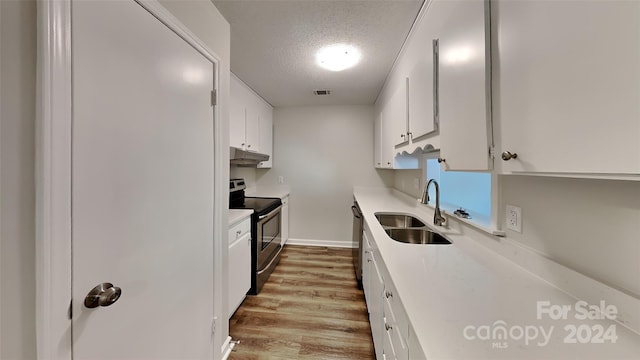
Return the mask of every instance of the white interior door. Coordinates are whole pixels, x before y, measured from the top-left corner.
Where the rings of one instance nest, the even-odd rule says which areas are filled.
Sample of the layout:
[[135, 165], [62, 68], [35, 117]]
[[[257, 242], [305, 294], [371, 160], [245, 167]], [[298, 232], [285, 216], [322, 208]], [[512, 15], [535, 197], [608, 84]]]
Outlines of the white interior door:
[[[213, 110], [210, 93], [214, 87], [214, 64], [198, 52], [134, 1], [74, 1], [72, 5], [73, 128], [72, 139], [72, 226], [73, 359], [213, 359], [213, 338], [211, 328], [213, 313], [213, 262], [214, 156]], [[107, 281], [122, 289], [121, 297], [111, 306], [88, 308], [84, 305], [85, 296], [95, 286]]]

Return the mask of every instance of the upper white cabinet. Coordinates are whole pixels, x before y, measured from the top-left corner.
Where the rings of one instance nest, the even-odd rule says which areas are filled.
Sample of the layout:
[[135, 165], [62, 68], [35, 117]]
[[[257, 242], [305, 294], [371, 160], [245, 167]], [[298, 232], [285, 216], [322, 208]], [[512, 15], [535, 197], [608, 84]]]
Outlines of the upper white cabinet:
[[502, 162], [502, 172], [592, 173], [597, 174], [640, 174], [640, 1], [497, 1], [493, 5], [494, 30], [498, 45], [494, 52], [494, 66], [498, 72], [496, 112], [500, 125], [501, 152], [516, 153], [517, 157]]
[[257, 152], [261, 152], [260, 143], [260, 118], [262, 110], [261, 101], [255, 96], [249, 92], [247, 92], [244, 97], [245, 101], [245, 145], [244, 149], [250, 151]]
[[[391, 138], [392, 168], [418, 168], [419, 157], [411, 158], [417, 149], [440, 149], [440, 157], [444, 159], [445, 170], [489, 170], [493, 168], [493, 160], [489, 151], [493, 144], [491, 114], [490, 37], [489, 0], [468, 0], [462, 1], [432, 0], [422, 11], [392, 72], [379, 100], [382, 114], [380, 141], [382, 156], [386, 151], [385, 139]], [[386, 164], [381, 158], [381, 167]]]
[[435, 75], [434, 60], [435, 55], [432, 41], [432, 48], [430, 53], [427, 45], [425, 56], [420, 58], [409, 74], [408, 81], [408, 119], [409, 133], [412, 140], [420, 138], [428, 134], [433, 133], [436, 129], [436, 94], [435, 89], [437, 84]]
[[[383, 168], [387, 167], [382, 165], [384, 164], [382, 157], [382, 153], [383, 149], [382, 144], [382, 114], [378, 113], [375, 120], [374, 125], [374, 167], [379, 168]], [[391, 164], [389, 161], [389, 167]]]
[[272, 152], [273, 122], [272, 118], [273, 108], [234, 75], [232, 73], [230, 85], [231, 104], [230, 111], [230, 146], [236, 147], [241, 149], [270, 155], [269, 161], [260, 163], [257, 167], [266, 167], [270, 168], [272, 163], [271, 158]]
[[383, 108], [383, 123], [389, 124], [390, 133], [383, 133], [383, 136], [388, 136], [392, 139], [391, 143], [396, 146], [404, 144], [409, 141], [408, 119], [407, 84], [406, 81], [395, 89], [392, 96]]
[[260, 152], [269, 156], [269, 160], [267, 161], [260, 162], [257, 167], [260, 168], [271, 168], [273, 163], [272, 157], [273, 153], [273, 108], [268, 104], [262, 102], [262, 111], [259, 113], [258, 120]]
[[230, 130], [230, 146], [244, 149], [246, 142], [245, 138], [246, 120], [246, 109], [245, 90], [241, 82], [232, 74], [230, 84], [230, 120], [229, 124]]
[[[494, 166], [489, 150], [492, 144], [491, 107], [491, 78], [489, 57], [490, 53], [489, 32], [489, 1], [478, 0], [456, 1], [434, 0], [427, 14], [427, 21], [432, 18], [448, 19], [437, 31], [438, 87], [438, 114], [441, 146], [440, 157], [446, 161], [446, 170], [490, 170]], [[528, 46], [527, 41], [518, 41], [524, 46]], [[542, 20], [538, 25], [543, 24], [547, 23]]]

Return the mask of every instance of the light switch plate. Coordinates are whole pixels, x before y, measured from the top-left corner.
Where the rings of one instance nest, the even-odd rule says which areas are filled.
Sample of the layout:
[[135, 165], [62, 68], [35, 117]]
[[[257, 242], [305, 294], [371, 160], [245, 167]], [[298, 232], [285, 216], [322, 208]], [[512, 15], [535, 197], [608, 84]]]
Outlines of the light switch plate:
[[515, 231], [522, 234], [522, 211], [520, 207], [515, 206], [511, 205], [506, 205], [506, 220], [507, 228], [511, 230]]

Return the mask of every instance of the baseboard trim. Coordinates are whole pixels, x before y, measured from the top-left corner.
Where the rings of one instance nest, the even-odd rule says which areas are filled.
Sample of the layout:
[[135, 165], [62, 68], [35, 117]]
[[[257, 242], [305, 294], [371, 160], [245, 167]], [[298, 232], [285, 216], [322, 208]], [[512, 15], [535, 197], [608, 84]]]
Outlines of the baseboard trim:
[[296, 245], [309, 246], [326, 247], [349, 248], [354, 248], [352, 241], [345, 242], [347, 241], [327, 240], [307, 239], [303, 239], [289, 238], [286, 243], [288, 245]]

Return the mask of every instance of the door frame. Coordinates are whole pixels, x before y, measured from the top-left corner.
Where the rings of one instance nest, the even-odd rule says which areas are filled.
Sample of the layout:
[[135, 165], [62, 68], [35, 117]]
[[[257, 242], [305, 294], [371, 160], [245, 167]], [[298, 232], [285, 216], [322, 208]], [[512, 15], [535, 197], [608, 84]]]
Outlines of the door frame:
[[[72, 223], [71, 214], [72, 174], [71, 141], [72, 127], [71, 0], [38, 1], [38, 35], [36, 157], [36, 337], [38, 359], [72, 359], [72, 344], [71, 321], [69, 312], [72, 295]], [[219, 204], [227, 190], [222, 179], [225, 149], [221, 117], [222, 113], [219, 104], [214, 107], [214, 152], [212, 160], [214, 167], [214, 189], [213, 250], [214, 292], [221, 292], [223, 284], [220, 280], [221, 267], [215, 264], [223, 264], [222, 240], [215, 243], [214, 239], [223, 239], [223, 209]], [[214, 64], [214, 90], [220, 95], [220, 57], [156, 0], [133, 0], [145, 9]], [[217, 314], [216, 310], [222, 307], [212, 305], [214, 317], [225, 318], [225, 314]], [[218, 355], [214, 337], [214, 358]]]

